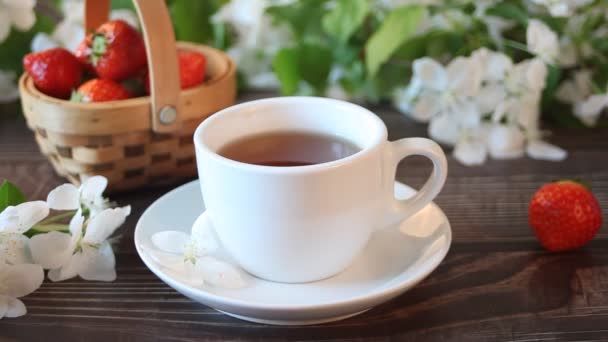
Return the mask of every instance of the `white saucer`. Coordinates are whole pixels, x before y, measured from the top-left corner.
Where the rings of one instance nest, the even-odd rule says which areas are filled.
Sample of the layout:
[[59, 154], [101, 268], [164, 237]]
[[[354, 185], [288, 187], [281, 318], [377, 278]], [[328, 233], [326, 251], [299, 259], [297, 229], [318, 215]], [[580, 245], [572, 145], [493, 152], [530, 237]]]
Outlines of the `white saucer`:
[[[153, 234], [166, 230], [179, 230], [189, 233], [192, 226], [204, 209], [198, 181], [194, 181], [175, 189], [158, 199], [143, 213], [136, 226], [134, 239], [137, 251], [148, 268], [167, 284], [189, 298], [236, 318], [259, 323], [282, 325], [304, 325], [335, 321], [356, 315], [400, 295], [418, 283], [434, 270], [446, 255], [451, 243], [451, 227], [445, 215], [435, 204], [431, 204], [413, 217], [403, 222], [397, 227], [389, 227], [375, 233], [364, 251], [347, 270], [338, 275], [321, 281], [302, 284], [290, 284], [276, 283], [249, 276], [246, 287], [235, 289], [194, 286], [174, 271], [159, 264], [153, 256], [157, 249], [150, 239]], [[401, 183], [395, 183], [396, 198], [406, 198], [415, 193], [413, 189]]]

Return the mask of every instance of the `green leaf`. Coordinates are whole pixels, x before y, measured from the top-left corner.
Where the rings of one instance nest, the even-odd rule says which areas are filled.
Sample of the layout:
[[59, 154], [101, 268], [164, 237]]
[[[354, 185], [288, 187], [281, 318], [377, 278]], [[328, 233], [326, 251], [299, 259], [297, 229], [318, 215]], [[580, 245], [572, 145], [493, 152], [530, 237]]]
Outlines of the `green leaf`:
[[292, 48], [282, 48], [275, 56], [272, 64], [275, 74], [279, 80], [281, 85], [281, 93], [284, 95], [292, 95], [297, 91], [300, 80], [301, 81], [298, 64], [298, 54], [296, 49]]
[[366, 93], [372, 102], [376, 102], [390, 98], [393, 92], [396, 87], [405, 85], [411, 76], [411, 68], [409, 63], [401, 63], [389, 62], [382, 65], [375, 77], [369, 80], [366, 85]]
[[25, 202], [25, 197], [18, 187], [6, 180], [5, 180], [0, 187], [0, 212], [4, 211], [8, 206], [14, 206]]
[[364, 88], [365, 84], [365, 68], [362, 61], [357, 60], [345, 67], [345, 72], [340, 82], [341, 86], [348, 92], [352, 94], [355, 94], [359, 92]]
[[507, 2], [500, 2], [494, 6], [487, 9], [486, 12], [487, 15], [495, 16], [516, 21], [519, 25], [527, 26], [528, 20], [528, 15], [526, 10], [520, 7], [515, 4]]
[[326, 12], [325, 6], [326, 0], [307, 0], [303, 1], [298, 1], [282, 6], [271, 6], [266, 9], [266, 13], [270, 15], [276, 23], [282, 23], [289, 26], [297, 39], [301, 39], [307, 36], [322, 36], [323, 32], [321, 25], [319, 25], [319, 18], [323, 18]]
[[325, 31], [331, 36], [344, 43], [348, 40], [351, 36], [361, 25], [369, 12], [368, 0], [339, 0], [335, 8], [334, 8], [323, 17], [322, 24]]
[[418, 6], [406, 6], [395, 9], [391, 12], [378, 30], [372, 36], [365, 45], [366, 57], [366, 65], [369, 75], [374, 76], [382, 64], [386, 62], [397, 49], [414, 34], [425, 13], [424, 7]]
[[199, 43], [207, 43], [213, 40], [214, 34], [210, 19], [220, 6], [220, 2], [216, 1], [203, 1], [175, 0], [170, 6], [170, 10], [177, 40], [188, 41]]
[[298, 49], [298, 68], [300, 71], [301, 78], [309, 83], [320, 94], [324, 92], [327, 83], [327, 79], [332, 65], [332, 53], [330, 49], [322, 44], [307, 42], [300, 45]]
[[135, 12], [136, 10], [132, 0], [112, 0], [111, 3], [111, 8], [114, 9], [127, 9], [131, 10]]

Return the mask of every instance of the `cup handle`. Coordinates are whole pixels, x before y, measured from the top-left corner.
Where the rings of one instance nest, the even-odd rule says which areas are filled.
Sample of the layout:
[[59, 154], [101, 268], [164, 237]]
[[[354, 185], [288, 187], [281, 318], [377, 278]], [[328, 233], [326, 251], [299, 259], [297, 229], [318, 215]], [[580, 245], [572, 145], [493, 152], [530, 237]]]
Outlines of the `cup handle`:
[[[395, 224], [411, 216], [422, 209], [435, 198], [442, 188], [446, 180], [448, 167], [446, 157], [440, 146], [432, 140], [424, 138], [405, 138], [400, 140], [389, 143], [387, 147], [386, 169], [389, 174], [388, 191], [389, 201], [386, 225]], [[412, 155], [421, 155], [426, 157], [432, 161], [433, 165], [433, 170], [431, 175], [421, 189], [413, 197], [403, 200], [398, 200], [394, 198], [394, 189], [393, 185], [397, 166], [401, 160]]]

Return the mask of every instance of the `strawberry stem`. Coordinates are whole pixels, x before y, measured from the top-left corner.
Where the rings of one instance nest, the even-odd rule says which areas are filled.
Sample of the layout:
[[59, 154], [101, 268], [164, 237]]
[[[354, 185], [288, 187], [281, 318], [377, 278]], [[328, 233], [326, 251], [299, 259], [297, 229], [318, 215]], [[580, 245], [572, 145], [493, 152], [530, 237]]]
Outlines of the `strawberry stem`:
[[102, 34], [95, 34], [93, 37], [92, 49], [91, 54], [91, 61], [93, 65], [96, 65], [100, 57], [101, 57], [106, 53], [107, 49], [107, 41], [104, 35]]

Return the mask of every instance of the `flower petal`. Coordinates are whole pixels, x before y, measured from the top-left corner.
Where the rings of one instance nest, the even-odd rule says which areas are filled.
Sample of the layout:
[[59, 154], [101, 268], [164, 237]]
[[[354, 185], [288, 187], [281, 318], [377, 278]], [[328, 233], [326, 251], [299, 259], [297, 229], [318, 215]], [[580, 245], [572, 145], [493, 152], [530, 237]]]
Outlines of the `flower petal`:
[[47, 33], [41, 32], [37, 32], [30, 44], [30, 48], [32, 52], [38, 52], [58, 47], [58, 43], [54, 40]]
[[434, 94], [430, 92], [425, 92], [420, 95], [415, 103], [413, 108], [409, 114], [413, 118], [418, 121], [423, 122], [428, 122], [435, 116], [440, 113], [441, 108], [441, 104], [437, 98], [438, 94]]
[[532, 158], [542, 160], [557, 161], [561, 161], [567, 158], [567, 152], [563, 149], [556, 146], [543, 141], [537, 140], [528, 142], [526, 149], [527, 154]]
[[126, 218], [130, 212], [130, 206], [120, 208], [112, 208], [104, 210], [97, 215], [93, 217], [87, 225], [83, 241], [90, 244], [97, 244], [101, 243], [109, 237], [118, 227], [124, 223]]
[[90, 246], [86, 244], [82, 246], [83, 250], [79, 262], [81, 263], [78, 274], [85, 280], [104, 281], [113, 281], [116, 279], [115, 264], [115, 257], [110, 244], [106, 241], [97, 247]]
[[16, 206], [8, 206], [0, 215], [0, 232], [6, 232], [23, 233], [29, 230], [30, 228], [43, 219], [49, 214], [49, 209], [45, 201], [34, 201], [22, 203]]
[[225, 262], [213, 257], [204, 257], [197, 260], [196, 267], [201, 273], [205, 283], [212, 286], [224, 288], [239, 288], [244, 287], [245, 283], [242, 277], [242, 271], [241, 271], [233, 265]]
[[64, 47], [72, 51], [76, 50], [78, 46], [85, 36], [85, 31], [81, 23], [76, 22], [68, 20], [64, 20], [58, 24], [52, 34], [52, 39], [60, 43]]
[[19, 212], [17, 208], [13, 206], [7, 206], [0, 214], [0, 233], [5, 233], [14, 232], [18, 230], [19, 222]]
[[453, 156], [459, 161], [463, 164], [468, 166], [479, 165], [483, 164], [485, 162], [487, 154], [487, 148], [483, 142], [471, 140], [465, 140], [458, 143], [455, 147], [453, 152]]
[[493, 82], [487, 84], [481, 88], [479, 92], [475, 98], [480, 113], [485, 114], [493, 112], [500, 103], [505, 99], [507, 95], [506, 90], [503, 84], [497, 82]]
[[509, 56], [502, 53], [494, 52], [490, 51], [487, 55], [484, 65], [484, 72], [483, 79], [491, 81], [499, 81], [504, 79], [507, 73], [512, 67], [513, 63]]
[[574, 81], [567, 79], [569, 80], [565, 80], [561, 83], [556, 91], [555, 95], [557, 99], [563, 102], [572, 104], [583, 100], [578, 92]]
[[19, 317], [24, 315], [27, 313], [27, 309], [22, 301], [16, 298], [14, 298], [8, 297], [7, 304], [7, 310], [4, 315], [5, 317], [12, 318]]
[[151, 237], [152, 243], [159, 249], [166, 252], [177, 254], [183, 254], [185, 246], [190, 240], [190, 236], [184, 232], [176, 231], [163, 231], [155, 233]]
[[576, 104], [574, 110], [574, 115], [580, 119], [584, 123], [588, 126], [594, 126], [597, 122], [602, 111], [608, 104], [608, 94], [597, 94], [591, 96], [584, 101]]
[[524, 154], [524, 148], [525, 136], [517, 126], [508, 126], [497, 124], [490, 129], [488, 136], [488, 149], [491, 156], [496, 159], [508, 159], [520, 157]]
[[71, 255], [67, 262], [59, 268], [49, 270], [48, 277], [51, 281], [56, 282], [66, 280], [75, 277], [78, 273], [80, 269], [81, 264], [80, 264], [82, 252], [78, 252], [78, 253]]
[[546, 83], [546, 79], [548, 71], [546, 64], [542, 61], [534, 57], [529, 63], [526, 72], [526, 79], [529, 89], [536, 91], [541, 91], [545, 87]]
[[455, 145], [458, 141], [460, 137], [460, 131], [458, 123], [449, 115], [442, 115], [436, 117], [431, 120], [429, 125], [428, 130], [430, 137], [442, 143], [451, 145]]
[[421, 90], [421, 86], [419, 81], [413, 78], [410, 83], [407, 87], [401, 87], [396, 89], [393, 94], [393, 103], [397, 110], [405, 114], [410, 114], [414, 105], [415, 101], [420, 94]]
[[451, 91], [460, 96], [474, 96], [478, 93], [481, 82], [482, 71], [481, 64], [472, 62], [472, 59], [463, 57], [457, 57], [450, 62], [450, 63], [447, 67], [447, 72], [449, 85], [448, 86]]
[[0, 43], [2, 43], [8, 36], [10, 32], [11, 28], [11, 21], [8, 12], [4, 11], [0, 11]]
[[444, 67], [433, 59], [426, 57], [414, 61], [413, 65], [414, 75], [413, 77], [419, 81], [423, 87], [438, 91], [442, 91], [446, 89], [448, 84], [448, 76]]
[[461, 99], [452, 103], [449, 109], [450, 113], [454, 120], [460, 128], [471, 128], [478, 127], [481, 119], [480, 113], [476, 103], [470, 100], [466, 99]]
[[19, 265], [7, 265], [2, 268], [2, 275], [0, 276], [0, 280], [3, 284], [3, 294], [13, 297], [21, 297], [30, 294], [40, 287], [44, 278], [44, 273], [42, 268], [40, 265], [32, 264], [21, 264]]
[[201, 224], [193, 226], [191, 234], [191, 241], [195, 246], [196, 250], [195, 254], [199, 257], [210, 254], [215, 252], [219, 249], [220, 245], [219, 240], [216, 235], [214, 228], [207, 214], [207, 220], [203, 222], [205, 224]]
[[0, 254], [2, 255], [1, 259], [8, 263], [13, 265], [24, 264], [28, 264], [32, 262], [32, 258], [29, 251], [28, 244], [28, 238], [20, 233], [0, 233]]
[[107, 178], [100, 176], [94, 176], [86, 179], [83, 183], [80, 188], [81, 195], [83, 202], [88, 203], [97, 203], [102, 196], [103, 193], [107, 186], [108, 182]]
[[9, 7], [8, 9], [11, 20], [15, 28], [20, 31], [27, 31], [31, 29], [35, 23], [36, 19], [36, 15], [32, 8], [14, 7], [13, 8]]
[[559, 53], [559, 43], [557, 34], [541, 21], [536, 19], [532, 19], [528, 21], [528, 25], [526, 35], [528, 50], [537, 55], [545, 61], [552, 64], [556, 59]]
[[73, 251], [70, 247], [71, 235], [61, 232], [53, 231], [43, 234], [39, 234], [32, 237], [29, 241], [29, 246], [34, 262], [40, 265], [45, 269], [55, 269], [60, 267], [68, 261]]
[[47, 201], [48, 205], [51, 209], [58, 210], [75, 210], [80, 208], [80, 194], [77, 188], [71, 184], [67, 183], [57, 187], [50, 192], [47, 197]]

